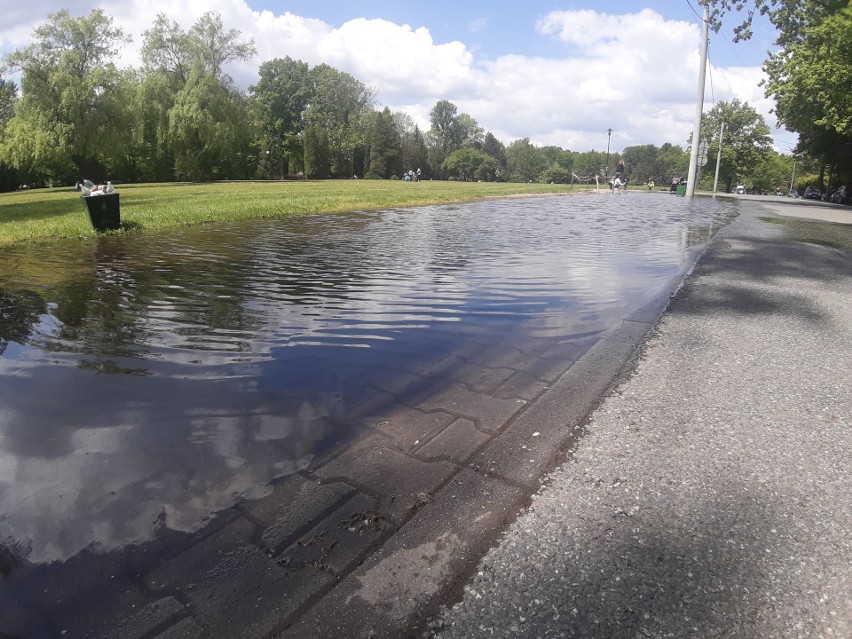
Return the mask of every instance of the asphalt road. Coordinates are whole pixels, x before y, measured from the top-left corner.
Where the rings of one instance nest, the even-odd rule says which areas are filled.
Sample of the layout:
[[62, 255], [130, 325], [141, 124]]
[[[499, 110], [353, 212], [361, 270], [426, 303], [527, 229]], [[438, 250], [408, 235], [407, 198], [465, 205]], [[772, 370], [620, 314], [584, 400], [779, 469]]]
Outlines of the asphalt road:
[[484, 637], [564, 638], [719, 637], [755, 638], [852, 637], [852, 258], [852, 208], [796, 200], [740, 196], [742, 215], [716, 238], [643, 345], [630, 373], [591, 415], [575, 445], [496, 546], [482, 559], [460, 602], [431, 621], [427, 635], [441, 639]]

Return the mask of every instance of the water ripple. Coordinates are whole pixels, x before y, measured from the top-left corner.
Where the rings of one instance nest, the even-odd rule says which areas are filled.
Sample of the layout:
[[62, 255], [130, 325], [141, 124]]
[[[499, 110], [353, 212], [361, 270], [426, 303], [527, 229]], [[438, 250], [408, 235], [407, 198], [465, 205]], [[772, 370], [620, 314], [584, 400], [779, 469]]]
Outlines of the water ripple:
[[151, 538], [159, 521], [176, 530], [196, 530], [212, 514], [275, 478], [299, 471], [358, 426], [360, 411], [390, 394], [400, 402], [407, 384], [422, 385], [449, 362], [483, 364], [483, 353], [509, 351], [517, 344], [538, 340], [539, 349], [576, 343], [578, 352], [678, 277], [687, 264], [689, 251], [707, 240], [735, 212], [713, 201], [640, 193], [621, 196], [576, 196], [334, 215], [317, 215], [101, 237], [92, 242], [64, 241], [47, 246], [14, 247], [0, 261], [0, 534], [26, 550], [29, 562], [64, 560], [83, 550], [107, 551]]

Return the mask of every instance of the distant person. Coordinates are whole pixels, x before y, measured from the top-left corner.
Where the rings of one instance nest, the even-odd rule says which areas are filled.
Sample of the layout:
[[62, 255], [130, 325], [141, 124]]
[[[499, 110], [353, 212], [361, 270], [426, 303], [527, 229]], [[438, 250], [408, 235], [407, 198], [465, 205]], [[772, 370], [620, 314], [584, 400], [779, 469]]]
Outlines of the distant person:
[[615, 173], [612, 180], [611, 185], [611, 189], [617, 189], [622, 186], [626, 185], [626, 180], [624, 179], [625, 169], [624, 161], [620, 159], [617, 164]]
[[653, 190], [655, 186], [654, 180], [652, 179], [651, 178], [648, 182], [648, 187], [649, 191]]

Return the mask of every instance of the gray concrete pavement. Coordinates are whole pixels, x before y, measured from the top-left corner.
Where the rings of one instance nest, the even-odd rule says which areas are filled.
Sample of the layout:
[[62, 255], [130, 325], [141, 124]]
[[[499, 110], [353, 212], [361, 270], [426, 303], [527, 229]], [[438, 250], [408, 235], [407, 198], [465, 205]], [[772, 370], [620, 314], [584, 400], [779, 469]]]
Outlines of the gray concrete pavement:
[[479, 564], [460, 601], [431, 622], [431, 636], [441, 639], [484, 637], [566, 638], [715, 637], [761, 638], [852, 637], [852, 225], [852, 209], [794, 200], [744, 197], [741, 216], [717, 237], [644, 345], [629, 378], [615, 388], [592, 415], [564, 464], [547, 478], [530, 505]]

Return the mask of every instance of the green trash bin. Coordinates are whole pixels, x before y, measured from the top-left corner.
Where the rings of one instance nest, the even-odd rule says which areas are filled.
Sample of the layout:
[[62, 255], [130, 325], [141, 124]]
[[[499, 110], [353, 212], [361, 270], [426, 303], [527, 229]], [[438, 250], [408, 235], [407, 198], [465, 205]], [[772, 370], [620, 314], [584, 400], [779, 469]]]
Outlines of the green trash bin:
[[109, 194], [90, 196], [82, 196], [87, 208], [92, 225], [95, 230], [99, 232], [103, 232], [109, 230], [116, 230], [120, 228], [120, 205], [118, 192]]
[[678, 184], [676, 188], [676, 195], [679, 196], [685, 196], [686, 190], [686, 184]]

